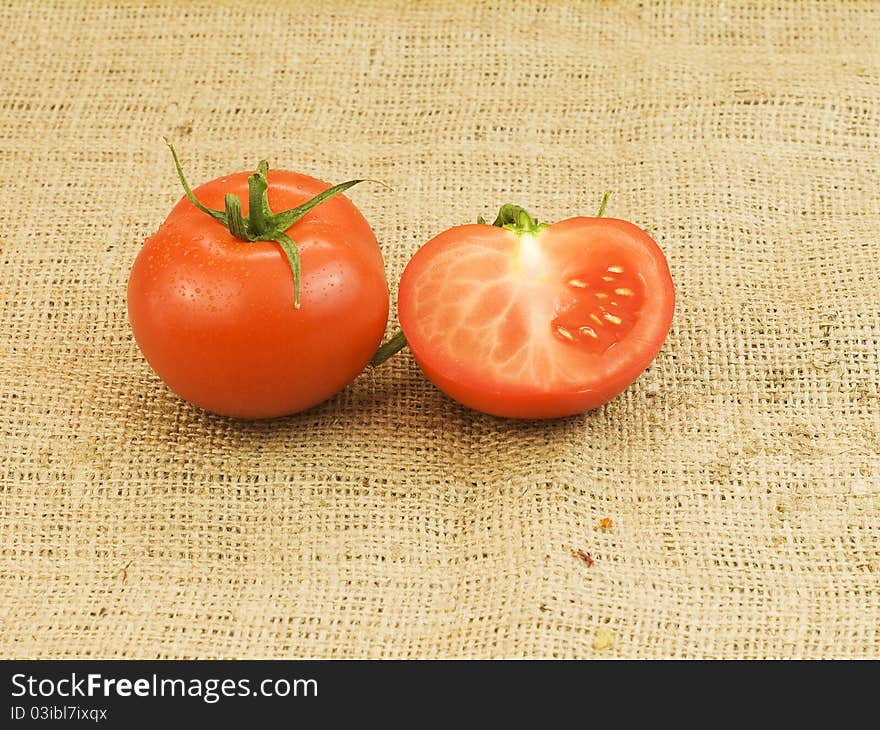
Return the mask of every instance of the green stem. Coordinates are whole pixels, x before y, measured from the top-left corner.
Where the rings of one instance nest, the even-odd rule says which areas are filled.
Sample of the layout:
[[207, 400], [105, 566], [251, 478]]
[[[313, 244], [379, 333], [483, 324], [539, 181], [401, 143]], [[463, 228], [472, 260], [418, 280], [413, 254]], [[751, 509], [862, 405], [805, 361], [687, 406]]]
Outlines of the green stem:
[[596, 217], [603, 217], [611, 194], [611, 190], [606, 190], [601, 201], [599, 209]]
[[370, 365], [375, 367], [381, 365], [391, 357], [408, 345], [403, 331], [398, 331], [394, 336], [380, 346], [370, 361]]
[[265, 161], [261, 161], [257, 172], [248, 177], [249, 197], [249, 203], [248, 226], [250, 234], [255, 240], [259, 240], [272, 228], [271, 217], [268, 201], [268, 184], [267, 177], [268, 165]]

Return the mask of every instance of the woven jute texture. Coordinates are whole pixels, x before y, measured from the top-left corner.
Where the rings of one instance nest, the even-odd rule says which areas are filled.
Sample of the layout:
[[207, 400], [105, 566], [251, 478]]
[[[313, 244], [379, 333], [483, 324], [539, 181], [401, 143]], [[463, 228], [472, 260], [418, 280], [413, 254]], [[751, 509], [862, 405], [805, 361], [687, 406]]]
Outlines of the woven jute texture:
[[[4, 657], [785, 658], [880, 658], [880, 238], [880, 4], [831, 2], [617, 3], [346, 2], [334, 3], [6, 3], [0, 12], [0, 241], [2, 248], [0, 347], [0, 655]], [[428, 383], [406, 351], [310, 412], [270, 422], [237, 422], [201, 412], [171, 394], [142, 359], [126, 321], [125, 288], [132, 260], [181, 194], [162, 134], [174, 140], [194, 184], [268, 160], [334, 182], [362, 176], [387, 180], [394, 190], [362, 185], [349, 193], [378, 234], [393, 291], [408, 258], [434, 234], [515, 201], [548, 221], [595, 212], [603, 190], [613, 191], [608, 212], [650, 230], [669, 258], [678, 298], [674, 325], [658, 359], [624, 394], [595, 412], [554, 422], [513, 422], [459, 407]]]

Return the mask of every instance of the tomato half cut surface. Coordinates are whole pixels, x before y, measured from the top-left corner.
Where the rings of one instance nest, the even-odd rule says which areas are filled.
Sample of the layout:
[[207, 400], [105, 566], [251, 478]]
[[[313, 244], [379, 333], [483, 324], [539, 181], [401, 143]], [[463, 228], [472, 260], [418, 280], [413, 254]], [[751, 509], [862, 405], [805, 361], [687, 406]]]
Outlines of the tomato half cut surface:
[[579, 413], [606, 403], [630, 385], [657, 355], [669, 330], [674, 310], [674, 289], [666, 258], [647, 232], [626, 221], [608, 218], [574, 217], [549, 226], [504, 227], [482, 224], [455, 226], [432, 239], [419, 250], [406, 267], [400, 283], [398, 305], [400, 324], [414, 357], [429, 380], [449, 396], [467, 406], [492, 415], [519, 418], [553, 418]]

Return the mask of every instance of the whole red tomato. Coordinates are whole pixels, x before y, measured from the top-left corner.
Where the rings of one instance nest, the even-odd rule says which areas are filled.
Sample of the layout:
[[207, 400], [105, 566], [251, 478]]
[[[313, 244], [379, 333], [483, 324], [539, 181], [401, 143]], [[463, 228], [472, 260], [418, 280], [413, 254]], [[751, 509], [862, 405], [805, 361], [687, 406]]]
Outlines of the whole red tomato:
[[332, 187], [319, 180], [286, 170], [268, 170], [264, 162], [254, 175], [243, 172], [218, 178], [190, 192], [174, 155], [186, 193], [154, 235], [148, 237], [133, 266], [128, 285], [128, 314], [137, 343], [152, 368], [176, 394], [197, 406], [222, 415], [244, 418], [269, 418], [298, 412], [337, 394], [361, 372], [376, 349], [386, 326], [389, 299], [382, 256], [371, 227], [353, 204], [339, 193], [359, 180]]
[[406, 342], [425, 375], [447, 395], [467, 406], [494, 415], [521, 418], [549, 418], [575, 414], [606, 403], [632, 383], [658, 353], [670, 327], [674, 308], [674, 288], [664, 254], [646, 232], [627, 221], [598, 217], [574, 217], [551, 225], [539, 224], [518, 206], [504, 206], [494, 224], [461, 225], [447, 230], [426, 243], [409, 262], [400, 281], [398, 307], [403, 336], [386, 344], [377, 361]]

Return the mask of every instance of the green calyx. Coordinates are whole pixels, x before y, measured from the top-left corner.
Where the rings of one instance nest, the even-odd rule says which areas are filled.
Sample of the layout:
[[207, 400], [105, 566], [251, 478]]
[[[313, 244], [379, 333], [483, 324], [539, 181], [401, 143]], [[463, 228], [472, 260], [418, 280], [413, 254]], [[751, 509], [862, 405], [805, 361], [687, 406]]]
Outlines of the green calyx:
[[[536, 220], [522, 207], [514, 204], [503, 204], [496, 218], [491, 225], [513, 231], [519, 235], [527, 233], [533, 235], [550, 226], [548, 223], [540, 223]], [[603, 217], [611, 192], [607, 190], [603, 195], [598, 212], [596, 217]], [[477, 219], [477, 224], [487, 224], [486, 220], [480, 215]]]
[[[548, 223], [540, 223], [533, 218], [525, 209], [520, 206], [511, 204], [504, 204], [500, 209], [498, 214], [492, 225], [512, 231], [520, 235], [527, 233], [530, 234], [535, 234], [548, 227]], [[476, 221], [480, 224], [485, 224], [488, 222], [480, 216]]]
[[257, 171], [248, 177], [249, 196], [248, 201], [249, 215], [243, 215], [241, 201], [237, 195], [228, 192], [225, 197], [225, 210], [221, 211], [208, 208], [195, 197], [185, 178], [176, 152], [172, 144], [165, 138], [166, 145], [170, 148], [178, 176], [188, 199], [197, 209], [213, 218], [228, 228], [232, 235], [243, 241], [273, 241], [279, 244], [289, 263], [294, 281], [294, 307], [300, 309], [301, 270], [297, 244], [285, 233], [288, 229], [321, 203], [365, 180], [361, 179], [348, 181], [329, 188], [296, 208], [274, 214], [268, 206], [268, 163], [264, 160], [259, 163]]

